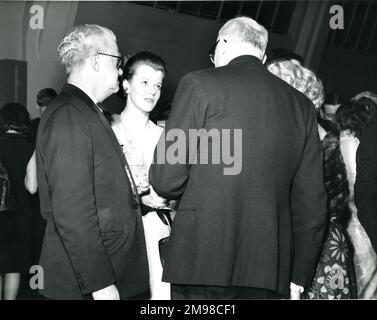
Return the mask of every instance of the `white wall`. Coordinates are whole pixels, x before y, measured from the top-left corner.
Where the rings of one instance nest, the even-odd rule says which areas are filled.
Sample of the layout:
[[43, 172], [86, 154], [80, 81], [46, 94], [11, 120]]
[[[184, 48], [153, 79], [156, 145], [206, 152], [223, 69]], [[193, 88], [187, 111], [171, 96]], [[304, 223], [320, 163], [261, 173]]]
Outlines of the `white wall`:
[[[61, 40], [68, 30], [72, 28], [76, 14], [77, 6], [77, 2], [62, 2], [37, 2], [29, 3], [29, 5], [39, 4], [44, 10], [44, 28], [40, 30], [30, 28], [29, 23], [24, 23], [25, 27], [24, 31], [25, 37], [25, 48], [24, 57], [28, 62], [28, 87], [27, 94], [28, 108], [32, 118], [39, 116], [36, 106], [36, 95], [42, 88], [50, 87], [59, 92], [66, 79], [66, 76], [63, 69], [58, 62], [57, 53], [57, 48]], [[29, 14], [24, 17], [26, 21], [33, 15]]]
[[[36, 95], [39, 90], [46, 87], [51, 87], [58, 91], [64, 83], [66, 78], [63, 70], [58, 61], [56, 51], [58, 44], [67, 31], [72, 28], [76, 14], [78, 3], [69, 1], [65, 2], [61, 1], [57, 2], [37, 1], [6, 1], [0, 3], [0, 19], [2, 27], [0, 30], [0, 59], [10, 59], [27, 61], [27, 106], [32, 118], [39, 116], [38, 110], [36, 108]], [[39, 5], [43, 10], [43, 29], [34, 29], [29, 26], [30, 18], [34, 17], [30, 12], [30, 8], [34, 5]]]

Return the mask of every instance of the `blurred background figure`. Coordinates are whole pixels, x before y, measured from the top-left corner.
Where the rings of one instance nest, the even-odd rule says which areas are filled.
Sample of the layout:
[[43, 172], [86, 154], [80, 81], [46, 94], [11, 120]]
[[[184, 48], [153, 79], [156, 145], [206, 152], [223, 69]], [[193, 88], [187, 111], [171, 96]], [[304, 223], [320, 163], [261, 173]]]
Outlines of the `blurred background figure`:
[[[304, 292], [304, 297], [310, 299], [341, 299], [356, 298], [356, 283], [353, 262], [345, 231], [345, 220], [349, 218], [348, 197], [349, 193], [346, 170], [342, 157], [340, 149], [339, 136], [339, 132], [332, 127], [323, 126], [319, 124], [318, 129], [323, 148], [323, 158], [324, 180], [327, 192], [328, 228], [319, 262], [314, 275], [312, 283]], [[269, 71], [276, 75], [304, 94], [312, 101], [314, 108], [318, 111], [324, 101], [324, 92], [321, 80], [310, 70], [304, 67], [295, 60], [285, 61], [281, 60], [268, 65]]]
[[31, 214], [30, 193], [35, 193], [37, 189], [36, 171], [36, 167], [34, 147], [28, 140], [30, 117], [26, 107], [18, 103], [8, 103], [0, 111], [0, 126], [1, 130], [0, 145], [0, 159], [2, 164], [7, 170], [10, 182], [10, 194], [13, 199], [11, 209], [0, 217], [0, 276], [0, 292], [2, 292], [2, 297], [7, 300], [16, 299], [20, 284], [20, 275], [29, 273], [30, 266], [32, 265], [32, 251], [31, 247], [32, 241]]
[[377, 94], [369, 91], [365, 91], [361, 92], [351, 99], [353, 99], [358, 100], [362, 98], [363, 97], [371, 99], [376, 105], [377, 103]]
[[322, 119], [327, 120], [334, 122], [335, 122], [335, 114], [338, 109], [343, 102], [343, 99], [339, 94], [335, 93], [330, 93], [326, 95], [323, 105], [319, 110], [319, 115]]
[[[36, 104], [41, 116], [50, 102], [57, 97], [57, 94], [55, 90], [51, 88], [44, 88], [38, 92], [36, 99], [37, 99]], [[33, 119], [30, 124], [30, 132], [31, 140], [35, 146], [35, 144], [36, 137], [39, 121], [40, 121], [40, 117], [36, 117], [38, 118]]]
[[57, 94], [55, 90], [51, 88], [46, 88], [41, 90], [40, 90], [37, 95], [37, 106], [40, 112], [40, 115], [42, 115], [48, 105], [51, 101], [57, 97]]
[[354, 250], [354, 262], [356, 275], [358, 294], [358, 298], [363, 299], [377, 299], [377, 258], [372, 246], [369, 238], [359, 220], [357, 210], [354, 199], [354, 186], [357, 174], [356, 159], [356, 154], [359, 144], [359, 139], [362, 132], [365, 128], [375, 120], [376, 112], [376, 106], [372, 100], [361, 96], [360, 100], [350, 100], [342, 104], [336, 113], [336, 120], [339, 124], [341, 132], [340, 135], [340, 142], [341, 150], [346, 167], [350, 192], [349, 205], [352, 215], [347, 230], [351, 240]]

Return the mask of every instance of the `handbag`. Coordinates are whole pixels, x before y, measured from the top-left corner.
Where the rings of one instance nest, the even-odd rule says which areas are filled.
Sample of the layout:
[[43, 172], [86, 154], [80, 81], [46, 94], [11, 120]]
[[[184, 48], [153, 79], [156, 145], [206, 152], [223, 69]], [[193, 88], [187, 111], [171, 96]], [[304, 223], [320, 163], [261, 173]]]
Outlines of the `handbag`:
[[[161, 239], [160, 239], [158, 244], [159, 248], [159, 249], [160, 258], [161, 262], [163, 268], [167, 257], [167, 253], [169, 241], [169, 236], [166, 237]], [[170, 214], [170, 210], [161, 209], [157, 209], [156, 212], [157, 214], [165, 225], [169, 225], [171, 228], [172, 220]]]
[[169, 241], [169, 236], [161, 239], [160, 239], [158, 244], [159, 248], [160, 257], [162, 266], [164, 267], [165, 262], [167, 257], [167, 253]]
[[[141, 203], [141, 209], [142, 215], [145, 215], [150, 212], [156, 212], [162, 223], [171, 227], [172, 221], [171, 215], [171, 210], [165, 209], [158, 209], [152, 208]], [[167, 237], [160, 239], [158, 243], [159, 253], [162, 266], [164, 267], [165, 260], [166, 260], [169, 241], [169, 236], [168, 235]]]

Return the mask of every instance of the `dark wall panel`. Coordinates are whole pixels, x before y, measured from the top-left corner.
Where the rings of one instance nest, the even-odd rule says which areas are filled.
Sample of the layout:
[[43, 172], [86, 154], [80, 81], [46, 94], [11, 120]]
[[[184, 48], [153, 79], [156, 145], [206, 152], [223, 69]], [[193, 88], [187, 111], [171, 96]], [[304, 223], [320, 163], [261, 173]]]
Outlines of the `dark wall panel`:
[[327, 47], [323, 54], [319, 70], [319, 74], [324, 82], [324, 87], [326, 92], [337, 92], [341, 94], [346, 98], [350, 98], [362, 91], [368, 91], [377, 92], [377, 55], [362, 53], [356, 50], [349, 50], [331, 47]]
[[27, 78], [27, 64], [25, 61], [21, 61], [6, 59], [0, 61], [0, 108], [4, 106], [6, 103], [13, 102], [18, 102], [26, 106]]

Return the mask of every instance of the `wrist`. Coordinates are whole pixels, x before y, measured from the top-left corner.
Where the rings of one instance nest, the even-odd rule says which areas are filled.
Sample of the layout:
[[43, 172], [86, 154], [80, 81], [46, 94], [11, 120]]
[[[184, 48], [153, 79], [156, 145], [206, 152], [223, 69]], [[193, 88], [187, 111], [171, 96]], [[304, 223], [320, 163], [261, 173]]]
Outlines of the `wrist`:
[[291, 282], [290, 285], [290, 290], [298, 293], [303, 293], [304, 291], [304, 287], [297, 285]]

